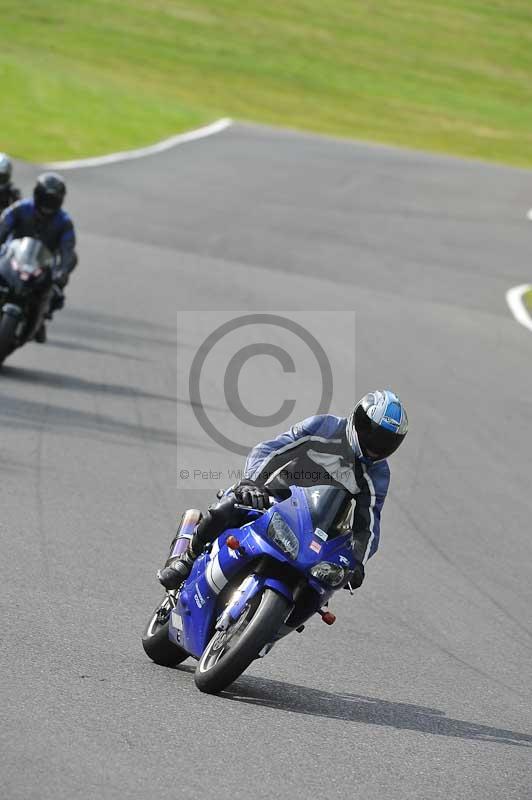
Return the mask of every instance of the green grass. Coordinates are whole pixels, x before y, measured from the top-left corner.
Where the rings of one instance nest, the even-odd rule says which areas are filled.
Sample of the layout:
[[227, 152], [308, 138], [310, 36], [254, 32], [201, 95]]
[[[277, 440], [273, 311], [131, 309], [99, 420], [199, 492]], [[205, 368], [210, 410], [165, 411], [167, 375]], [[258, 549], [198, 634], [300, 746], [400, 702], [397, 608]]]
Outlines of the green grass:
[[2, 116], [0, 147], [16, 156], [37, 160], [93, 155], [149, 143], [181, 130], [224, 116], [532, 166], [532, 0], [298, 0], [24, 0], [1, 0], [3, 34], [0, 61]]
[[532, 314], [532, 289], [531, 289], [523, 295], [523, 301], [525, 305], [531, 314]]

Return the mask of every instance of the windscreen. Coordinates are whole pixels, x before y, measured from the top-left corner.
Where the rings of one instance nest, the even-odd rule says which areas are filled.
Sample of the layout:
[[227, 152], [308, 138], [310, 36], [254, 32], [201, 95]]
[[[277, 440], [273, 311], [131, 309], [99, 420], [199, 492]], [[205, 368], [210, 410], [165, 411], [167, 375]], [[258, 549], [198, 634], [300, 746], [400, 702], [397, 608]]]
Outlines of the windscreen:
[[37, 268], [52, 266], [53, 256], [41, 241], [26, 236], [25, 238], [13, 240], [10, 245], [10, 249], [11, 257], [16, 263], [19, 268], [23, 268], [25, 272], [30, 272]]
[[338, 487], [329, 485], [319, 485], [303, 489], [310, 510], [314, 528], [319, 528], [328, 534], [329, 539], [342, 534], [348, 529], [347, 521], [351, 505], [351, 497], [347, 491]]

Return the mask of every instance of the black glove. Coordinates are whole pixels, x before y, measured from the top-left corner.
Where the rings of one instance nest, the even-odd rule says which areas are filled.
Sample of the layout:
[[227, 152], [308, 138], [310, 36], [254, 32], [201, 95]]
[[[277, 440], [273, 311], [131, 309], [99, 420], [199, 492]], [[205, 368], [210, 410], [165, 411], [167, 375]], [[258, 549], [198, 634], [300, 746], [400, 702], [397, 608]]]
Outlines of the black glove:
[[249, 479], [243, 479], [235, 485], [233, 491], [238, 502], [244, 505], [249, 506], [255, 509], [262, 510], [269, 507], [269, 495], [267, 490], [263, 487], [259, 485], [254, 481]]
[[347, 584], [342, 588], [349, 590], [349, 588], [355, 589], [359, 588], [362, 584], [365, 576], [365, 572], [363, 564], [357, 564], [353, 571], [350, 574], [349, 578], [349, 582], [350, 586]]

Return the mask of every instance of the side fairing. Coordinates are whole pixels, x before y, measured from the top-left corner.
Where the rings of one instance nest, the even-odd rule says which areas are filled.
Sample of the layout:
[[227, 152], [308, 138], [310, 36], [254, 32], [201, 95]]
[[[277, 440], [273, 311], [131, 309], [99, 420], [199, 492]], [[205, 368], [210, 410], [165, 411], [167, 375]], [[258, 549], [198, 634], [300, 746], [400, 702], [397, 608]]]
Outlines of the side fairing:
[[218, 593], [211, 588], [206, 579], [206, 570], [211, 559], [209, 554], [204, 554], [196, 560], [191, 575], [179, 593], [176, 608], [171, 612], [169, 635], [170, 639], [178, 644], [195, 657], [199, 658], [209, 639], [213, 617], [215, 613]]
[[[267, 555], [280, 560], [289, 560], [265, 538], [270, 514], [238, 529], [228, 529], [214, 543], [211, 551], [200, 556], [195, 562], [190, 576], [179, 593], [176, 607], [171, 613], [169, 635], [170, 639], [181, 646], [194, 657], [199, 658], [206, 646], [212, 634], [213, 627], [221, 610], [218, 606], [218, 597], [228, 583], [239, 574], [245, 574], [247, 565], [261, 556]], [[243, 551], [238, 552], [227, 547], [226, 540], [232, 533], [239, 541]], [[293, 519], [292, 524], [297, 524]]]
[[[215, 541], [210, 552], [202, 555], [196, 561], [190, 576], [179, 593], [176, 608], [171, 612], [169, 637], [196, 658], [200, 657], [212, 635], [214, 626], [222, 610], [219, 606], [219, 596], [230, 581], [251, 571], [250, 565], [263, 555], [291, 565], [305, 577], [325, 603], [333, 591], [320, 584], [309, 575], [310, 569], [320, 561], [329, 561], [349, 569], [354, 566], [350, 534], [328, 540], [326, 533], [314, 528], [310, 511], [303, 491], [292, 486], [292, 497], [277, 504], [259, 518], [241, 528], [227, 530]], [[269, 538], [268, 529], [275, 514], [279, 514], [298, 539], [299, 548], [296, 558], [291, 558]], [[240, 543], [240, 551], [228, 548], [226, 542], [229, 535], [234, 535]], [[291, 594], [290, 589], [286, 588], [285, 594]]]

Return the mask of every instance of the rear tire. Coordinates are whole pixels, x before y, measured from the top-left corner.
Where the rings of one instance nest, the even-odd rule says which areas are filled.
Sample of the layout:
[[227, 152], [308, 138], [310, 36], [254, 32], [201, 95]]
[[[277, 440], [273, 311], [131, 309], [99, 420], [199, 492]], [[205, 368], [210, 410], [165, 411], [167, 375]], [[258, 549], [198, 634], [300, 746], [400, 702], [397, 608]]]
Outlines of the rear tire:
[[206, 648], [200, 659], [195, 672], [195, 682], [198, 689], [203, 692], [210, 693], [220, 692], [240, 676], [258, 655], [264, 646], [272, 642], [293, 606], [286, 599], [267, 587], [259, 597], [258, 605], [248, 606], [237, 620], [225, 631], [216, 631]]
[[19, 322], [17, 318], [4, 313], [0, 319], [0, 366], [5, 359], [15, 348], [15, 332]]
[[[142, 643], [144, 650], [149, 658], [157, 664], [170, 667], [175, 666], [183, 661], [188, 657], [188, 653], [183, 649], [168, 639], [169, 627], [169, 607], [166, 598], [163, 602], [159, 604], [152, 614], [142, 638]], [[168, 615], [164, 621], [162, 618], [165, 610], [168, 610]]]

